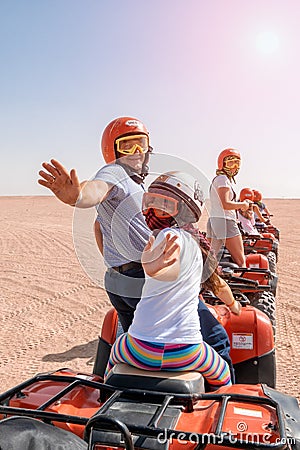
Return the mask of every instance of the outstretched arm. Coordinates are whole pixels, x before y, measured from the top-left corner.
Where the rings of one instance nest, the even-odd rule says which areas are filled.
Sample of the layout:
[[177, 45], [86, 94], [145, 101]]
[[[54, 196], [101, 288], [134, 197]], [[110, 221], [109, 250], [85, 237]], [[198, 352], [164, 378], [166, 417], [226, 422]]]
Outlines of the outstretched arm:
[[224, 210], [236, 210], [240, 209], [244, 211], [248, 210], [250, 204], [246, 201], [239, 202], [231, 200], [230, 199], [231, 192], [229, 188], [227, 187], [220, 187], [217, 189], [218, 193], [222, 206]]
[[241, 303], [236, 300], [235, 299], [229, 286], [226, 282], [226, 281], [220, 277], [219, 276], [221, 285], [217, 292], [215, 294], [220, 300], [224, 302], [226, 306], [228, 306], [231, 312], [236, 315], [240, 315], [241, 313]]
[[268, 220], [262, 216], [262, 215], [259, 208], [256, 204], [253, 204], [253, 210], [261, 222], [266, 223]]
[[155, 237], [151, 235], [142, 255], [142, 264], [146, 274], [151, 277], [163, 281], [175, 281], [179, 275], [180, 263], [179, 257], [180, 255], [180, 247], [177, 241], [179, 236], [175, 235], [167, 234], [161, 242], [157, 245], [155, 245]]
[[266, 205], [264, 203], [264, 211], [262, 211], [268, 215], [266, 216], [269, 216], [270, 218], [271, 214]]
[[108, 193], [110, 188], [108, 184], [100, 180], [84, 181], [80, 183], [75, 169], [71, 169], [70, 173], [66, 170], [64, 166], [55, 159], [51, 159], [50, 163], [44, 162], [42, 165], [45, 170], [41, 170], [39, 174], [41, 178], [38, 181], [38, 183], [52, 191], [59, 200], [72, 206], [77, 206], [81, 208], [86, 208], [94, 206], [104, 200]]

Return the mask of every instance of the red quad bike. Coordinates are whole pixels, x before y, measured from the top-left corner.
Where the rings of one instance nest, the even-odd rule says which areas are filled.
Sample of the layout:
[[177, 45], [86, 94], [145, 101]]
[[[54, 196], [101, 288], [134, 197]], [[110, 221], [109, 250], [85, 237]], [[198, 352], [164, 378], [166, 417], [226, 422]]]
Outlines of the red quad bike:
[[[277, 391], [265, 383], [274, 384], [274, 339], [270, 322], [265, 314], [251, 306], [244, 304], [240, 318], [232, 315], [226, 306], [218, 305], [210, 307], [229, 332], [232, 348], [232, 355], [239, 383], [229, 387], [223, 387], [214, 392], [205, 392], [203, 378], [198, 372], [154, 372], [139, 370], [124, 364], [115, 365], [104, 384], [102, 377], [112, 345], [116, 337], [118, 326], [117, 313], [110, 309], [104, 320], [93, 374], [76, 373], [69, 369], [62, 369], [52, 373], [40, 374], [0, 395], [0, 446], [1, 450], [45, 450], [71, 449], [108, 450], [117, 449], [182, 450], [183, 446], [189, 450], [233, 448], [252, 449], [300, 450], [300, 410], [296, 399]], [[13, 447], [17, 431], [21, 434], [29, 429], [34, 430], [29, 446], [24, 445], [30, 438], [24, 438], [22, 447]], [[48, 446], [32, 446], [38, 436], [44, 436]], [[61, 446], [52, 445], [54, 438], [58, 441], [58, 431]], [[1, 429], [6, 436], [1, 441]], [[241, 300], [245, 297], [239, 292]], [[67, 445], [76, 438], [71, 446]]]
[[[255, 225], [255, 226], [261, 234], [265, 232], [270, 233], [279, 241], [280, 241], [280, 230], [272, 224], [271, 223], [265, 224], [259, 221], [259, 219], [257, 219]], [[274, 216], [271, 214], [269, 217], [267, 214], [263, 213], [262, 215], [267, 219]]]
[[[278, 249], [279, 245], [277, 240], [275, 238], [271, 233], [266, 233], [254, 235], [250, 235], [241, 230], [242, 238], [243, 240], [244, 252], [246, 256], [252, 253], [257, 253], [266, 256], [269, 263], [268, 269], [276, 276], [276, 266], [278, 259]], [[227, 261], [232, 262], [231, 255], [225, 247], [222, 254], [222, 261]]]
[[269, 318], [273, 328], [274, 335], [275, 337], [276, 325], [276, 301], [275, 297], [277, 288], [278, 277], [269, 270], [269, 262], [266, 256], [260, 254], [252, 253], [246, 256], [246, 268], [240, 268], [229, 259], [223, 259], [219, 262], [221, 270], [220, 274], [227, 282], [233, 291], [237, 289], [241, 292], [246, 295], [251, 305], [263, 311]]
[[246, 233], [242, 232], [244, 251], [246, 255], [252, 253], [257, 253], [262, 254], [266, 256], [269, 262], [269, 269], [272, 273], [276, 274], [276, 264], [278, 260], [278, 242], [274, 235], [270, 233], [264, 233], [256, 235], [249, 235]]

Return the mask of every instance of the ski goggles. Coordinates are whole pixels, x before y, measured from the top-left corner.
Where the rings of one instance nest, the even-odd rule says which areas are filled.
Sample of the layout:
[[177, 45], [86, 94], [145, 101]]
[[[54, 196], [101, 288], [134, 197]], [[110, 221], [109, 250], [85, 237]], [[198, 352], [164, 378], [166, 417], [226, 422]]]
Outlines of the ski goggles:
[[133, 155], [137, 151], [140, 153], [146, 153], [149, 149], [149, 141], [148, 136], [139, 134], [140, 135], [132, 135], [124, 136], [120, 138], [116, 139], [115, 143], [116, 145], [116, 150], [120, 153], [126, 155]]
[[177, 215], [178, 211], [178, 201], [172, 198], [164, 196], [165, 195], [154, 193], [148, 192], [143, 194], [143, 207], [142, 205], [143, 213], [146, 215], [149, 210], [153, 208], [156, 218], [163, 218], [172, 216], [173, 217]]
[[225, 159], [223, 164], [225, 168], [230, 169], [236, 168], [240, 168], [241, 163], [240, 159], [236, 158], [232, 158], [234, 159]]

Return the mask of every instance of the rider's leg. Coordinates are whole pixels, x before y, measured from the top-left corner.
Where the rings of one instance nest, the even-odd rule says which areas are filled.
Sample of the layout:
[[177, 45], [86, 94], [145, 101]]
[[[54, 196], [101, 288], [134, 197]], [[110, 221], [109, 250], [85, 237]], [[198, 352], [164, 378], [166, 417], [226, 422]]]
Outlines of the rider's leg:
[[230, 370], [232, 383], [235, 383], [235, 377], [233, 365], [230, 355], [230, 342], [229, 338], [225, 329], [212, 314], [207, 306], [203, 301], [199, 299], [198, 309], [198, 313], [200, 321], [201, 333], [204, 341], [212, 347], [228, 364]]
[[142, 267], [130, 269], [122, 273], [120, 273], [113, 269], [108, 269], [105, 275], [105, 288], [112, 304], [118, 313], [119, 320], [124, 331], [127, 331], [132, 322], [135, 309], [138, 302], [140, 301], [142, 290], [144, 283], [144, 272]]
[[215, 389], [221, 386], [231, 385], [230, 371], [228, 365], [223, 358], [220, 357], [216, 351], [204, 342], [197, 344], [164, 344], [147, 342], [136, 339], [126, 333], [118, 338], [114, 345], [113, 345], [108, 365], [105, 374], [105, 379], [113, 366], [120, 362], [125, 362], [135, 367], [147, 370], [188, 371], [198, 371], [204, 376], [211, 387]]
[[243, 243], [241, 235], [236, 236], [229, 238], [227, 238], [225, 243], [226, 247], [230, 253], [235, 263], [240, 267], [246, 267], [245, 258]]

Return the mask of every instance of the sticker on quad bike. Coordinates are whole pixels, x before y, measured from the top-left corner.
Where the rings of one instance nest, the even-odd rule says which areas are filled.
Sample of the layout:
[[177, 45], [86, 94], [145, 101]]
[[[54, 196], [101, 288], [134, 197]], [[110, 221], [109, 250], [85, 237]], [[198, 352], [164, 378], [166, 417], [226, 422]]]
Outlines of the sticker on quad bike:
[[232, 348], [234, 349], [253, 350], [253, 334], [251, 333], [247, 333], [239, 334], [233, 333], [232, 336]]
[[262, 418], [262, 411], [258, 410], [252, 410], [238, 407], [234, 407], [233, 410], [234, 414], [245, 416], [253, 417], [257, 417]]

